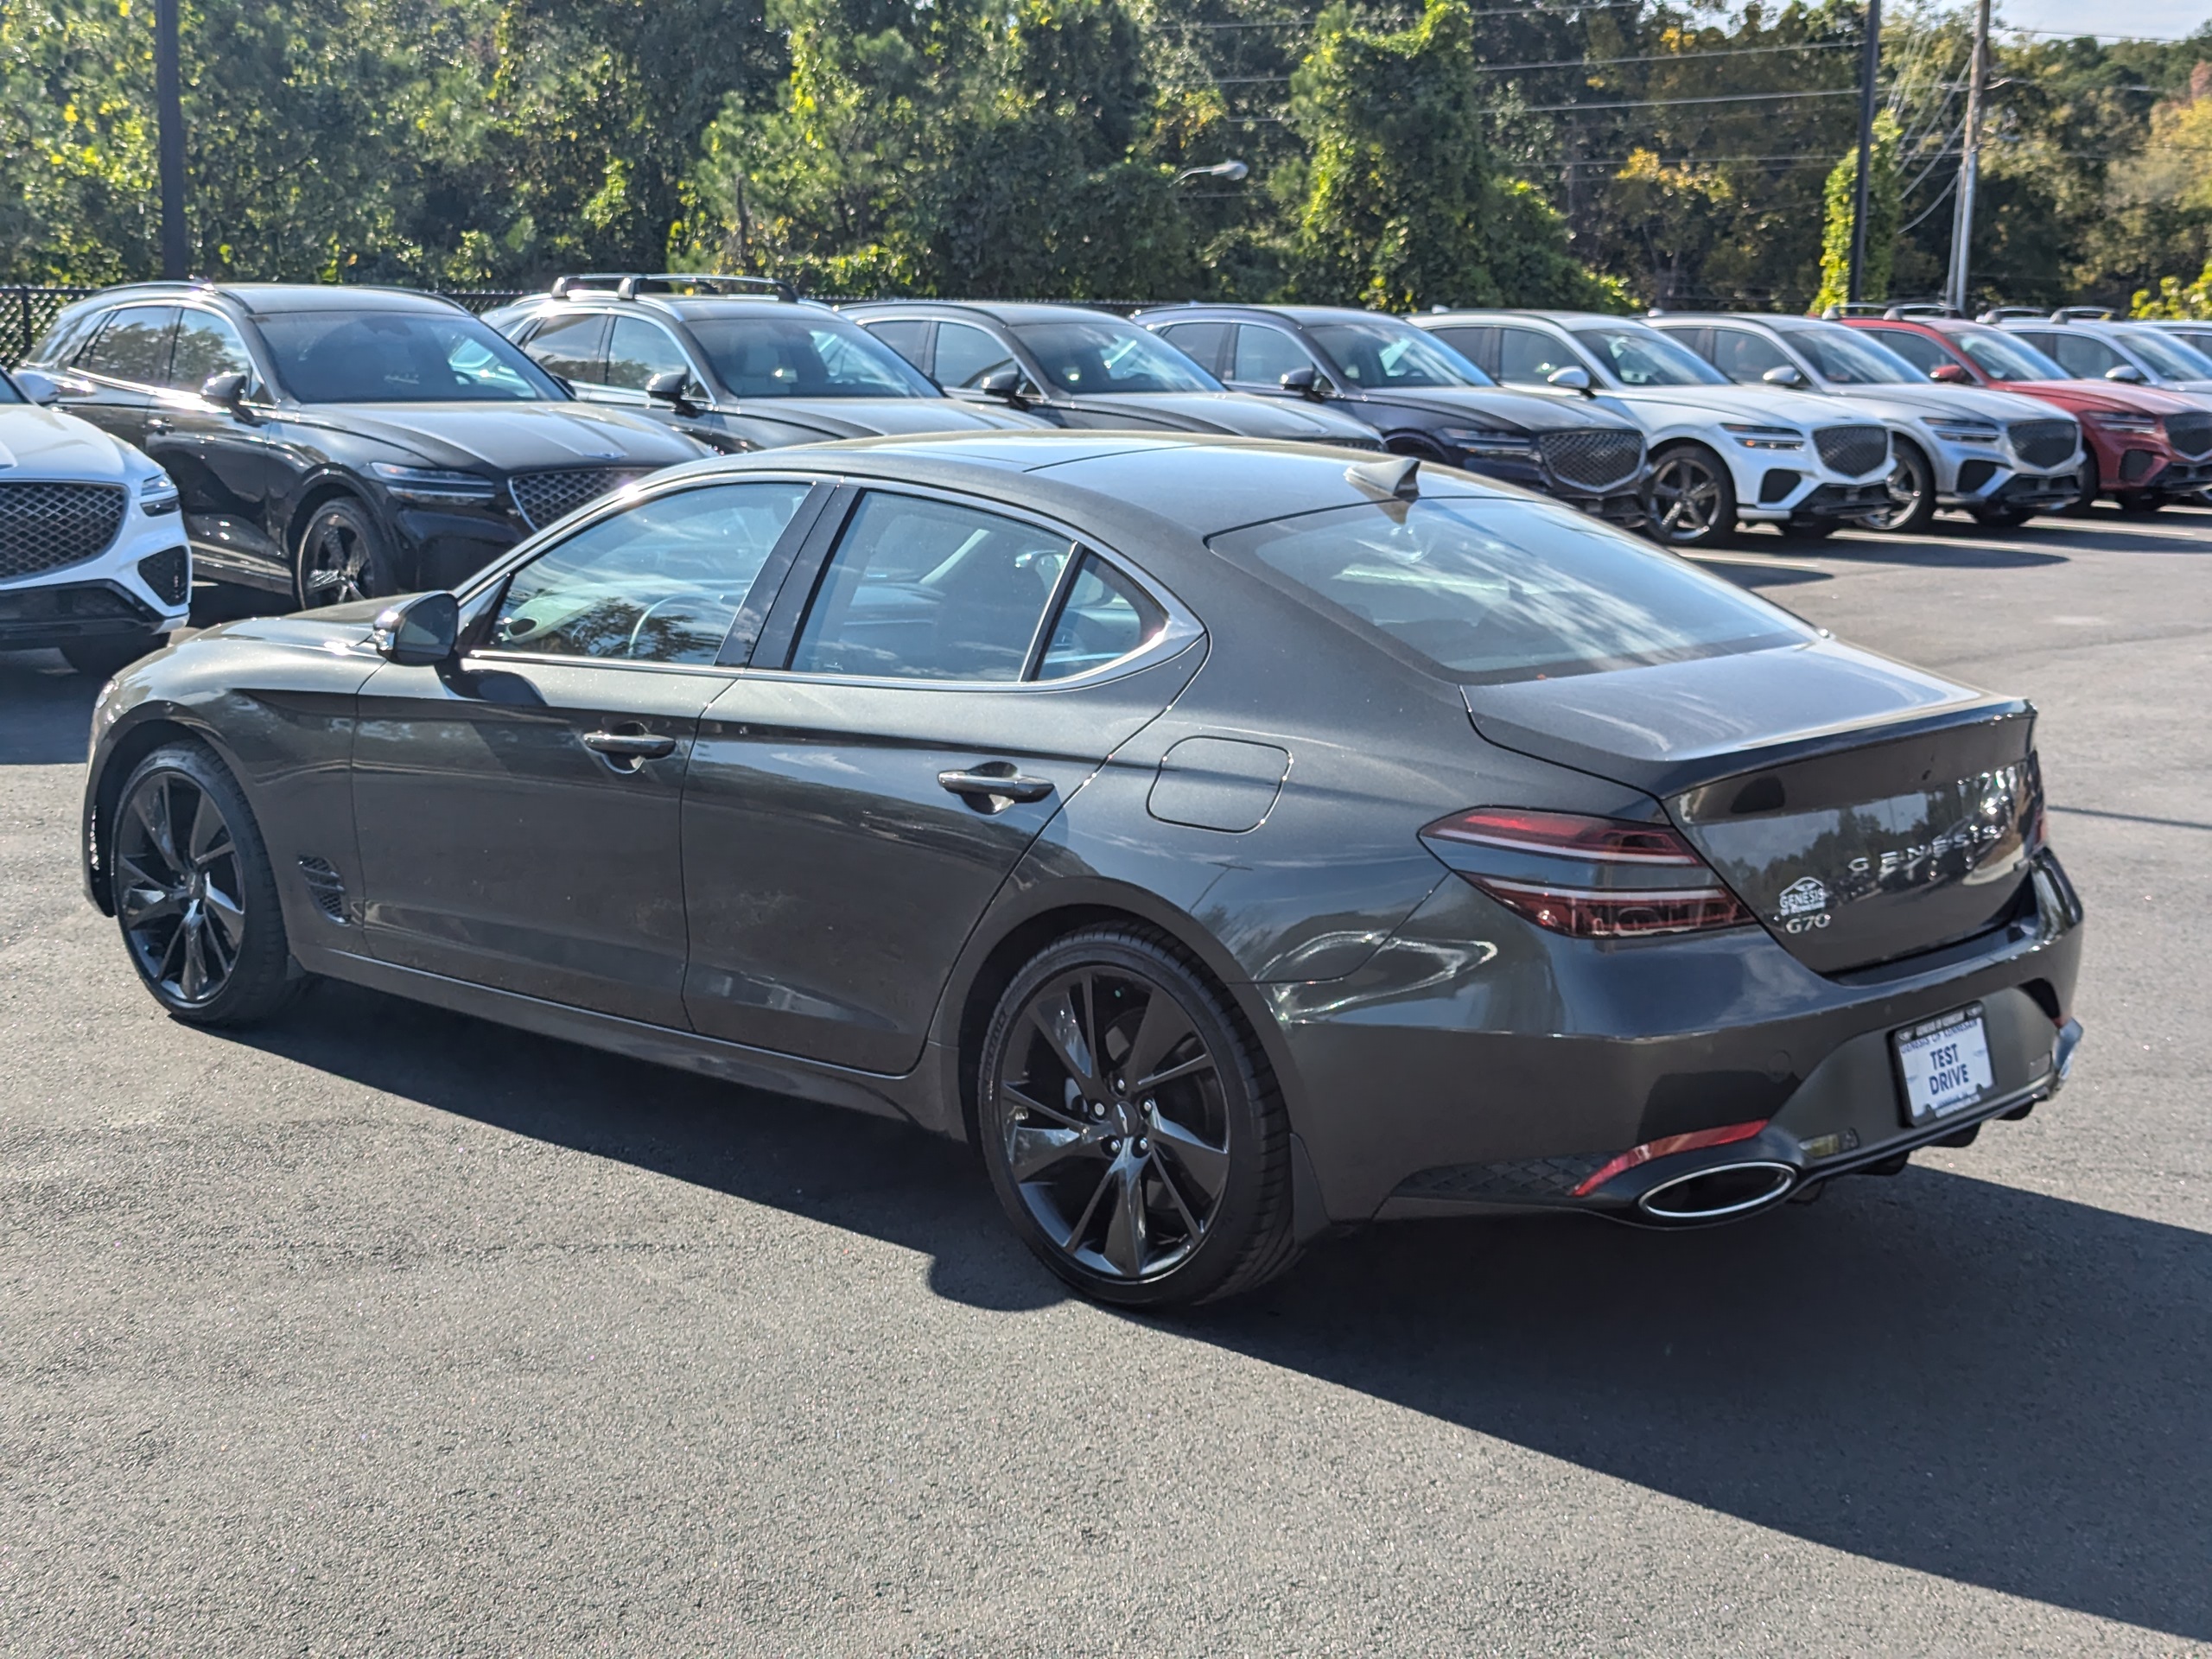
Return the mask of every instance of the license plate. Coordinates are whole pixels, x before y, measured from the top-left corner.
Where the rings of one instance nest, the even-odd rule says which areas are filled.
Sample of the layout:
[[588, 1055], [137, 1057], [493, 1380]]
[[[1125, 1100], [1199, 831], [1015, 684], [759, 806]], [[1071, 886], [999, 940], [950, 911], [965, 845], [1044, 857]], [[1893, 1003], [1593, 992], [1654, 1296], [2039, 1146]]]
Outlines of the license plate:
[[1981, 1006], [1973, 1005], [1896, 1032], [1892, 1038], [1904, 1089], [1908, 1122], [1922, 1125], [1968, 1108], [1986, 1097], [1993, 1085], [1993, 1077]]

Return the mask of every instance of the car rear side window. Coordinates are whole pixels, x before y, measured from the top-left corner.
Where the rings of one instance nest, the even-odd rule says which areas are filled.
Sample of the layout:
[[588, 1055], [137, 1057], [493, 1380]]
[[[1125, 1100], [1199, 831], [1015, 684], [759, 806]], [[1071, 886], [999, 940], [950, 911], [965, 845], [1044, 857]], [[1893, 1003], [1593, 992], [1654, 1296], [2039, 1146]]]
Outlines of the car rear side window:
[[1074, 549], [1064, 535], [1016, 519], [931, 499], [872, 492], [861, 500], [820, 579], [789, 664], [796, 671], [931, 681], [1017, 681], [1022, 677], [1046, 612]]
[[156, 387], [165, 383], [171, 339], [179, 312], [174, 306], [135, 306], [121, 308], [113, 312], [76, 365], [90, 372], [135, 385]]
[[1162, 327], [1154, 330], [1178, 349], [1211, 373], [1219, 373], [1222, 352], [1230, 326], [1219, 321], [1194, 321]]
[[1064, 601], [1036, 675], [1039, 680], [1060, 679], [1090, 671], [1138, 652], [1159, 635], [1167, 621], [1165, 611], [1130, 578], [1093, 553], [1086, 552]]
[[905, 361], [918, 369], [925, 358], [930, 324], [926, 320], [891, 320], [862, 323], [867, 331], [899, 355]]
[[809, 492], [804, 483], [764, 480], [714, 486], [655, 497], [584, 527], [526, 565], [511, 578], [493, 628], [492, 647], [565, 657], [684, 664], [713, 664], [755, 580]]
[[1812, 638], [1809, 630], [1731, 583], [1562, 508], [1495, 499], [1427, 498], [1332, 509], [1230, 531], [1211, 538], [1216, 549], [1357, 631], [1370, 630], [1421, 656], [1452, 679], [1475, 683], [1592, 672], [1795, 643]]
[[577, 385], [595, 385], [603, 382], [603, 358], [598, 347], [608, 321], [602, 315], [588, 314], [556, 318], [531, 335], [524, 347], [530, 356], [549, 372]]

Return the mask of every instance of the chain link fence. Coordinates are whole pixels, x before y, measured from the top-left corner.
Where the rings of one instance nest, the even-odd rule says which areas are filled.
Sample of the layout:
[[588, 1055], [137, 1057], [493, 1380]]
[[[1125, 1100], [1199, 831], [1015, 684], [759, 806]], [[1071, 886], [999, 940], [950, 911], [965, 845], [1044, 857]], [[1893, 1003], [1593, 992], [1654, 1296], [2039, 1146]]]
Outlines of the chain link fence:
[[[0, 286], [0, 365], [12, 366], [22, 361], [49, 329], [55, 317], [67, 304], [102, 291], [94, 286]], [[543, 289], [519, 289], [436, 290], [478, 315]], [[1044, 302], [1062, 303], [1127, 315], [1160, 302], [1111, 299]], [[873, 299], [899, 296], [817, 294], [805, 296], [827, 304], [856, 303]]]

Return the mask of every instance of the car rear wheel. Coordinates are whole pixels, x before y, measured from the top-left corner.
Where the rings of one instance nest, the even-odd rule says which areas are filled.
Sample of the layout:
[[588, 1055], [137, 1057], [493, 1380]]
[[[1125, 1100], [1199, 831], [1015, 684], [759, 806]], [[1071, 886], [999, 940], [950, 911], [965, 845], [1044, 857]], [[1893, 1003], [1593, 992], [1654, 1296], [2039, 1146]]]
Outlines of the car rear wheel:
[[113, 637], [73, 639], [61, 644], [59, 650], [74, 671], [88, 677], [104, 680], [164, 645], [168, 636], [156, 632]]
[[395, 569], [383, 536], [365, 506], [352, 498], [338, 497], [321, 504], [310, 518], [301, 536], [295, 571], [296, 597], [303, 610], [390, 595], [399, 590]]
[[977, 1129], [993, 1186], [1014, 1227], [1050, 1269], [1086, 1295], [1116, 1305], [1156, 1307], [1191, 1304], [1251, 1288], [1281, 1271], [1294, 1256], [1287, 1120], [1257, 1049], [1216, 987], [1162, 937], [1139, 928], [1090, 928], [1046, 946], [1018, 972], [1001, 999], [980, 1054]]
[[200, 1026], [238, 1026], [266, 1019], [289, 1001], [302, 982], [289, 971], [289, 950], [273, 873], [251, 812], [235, 781], [213, 754], [197, 744], [179, 743], [155, 750], [131, 774], [120, 794], [111, 837], [111, 868], [116, 912], [128, 956], [156, 1001], [175, 1018]]
[[1732, 480], [1724, 463], [1700, 445], [1681, 444], [1662, 450], [1654, 461], [1651, 487], [1653, 534], [1664, 543], [1676, 547], [1710, 547], [1726, 542], [1736, 530], [1737, 501]]
[[1859, 522], [1870, 529], [1893, 533], [1920, 534], [1931, 524], [1936, 509], [1936, 493], [1932, 467], [1925, 457], [1914, 445], [1900, 441], [1895, 445], [1895, 463], [1886, 480], [1889, 505], [1863, 517]]

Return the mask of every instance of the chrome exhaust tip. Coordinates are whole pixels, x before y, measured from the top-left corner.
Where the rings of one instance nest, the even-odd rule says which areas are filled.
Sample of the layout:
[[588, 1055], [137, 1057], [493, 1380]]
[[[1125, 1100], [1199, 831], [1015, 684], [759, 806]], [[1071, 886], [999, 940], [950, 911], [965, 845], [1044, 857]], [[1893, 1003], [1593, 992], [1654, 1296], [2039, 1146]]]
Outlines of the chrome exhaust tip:
[[1654, 1187], [1637, 1199], [1637, 1209], [1652, 1221], [1675, 1224], [1695, 1224], [1744, 1217], [1783, 1201], [1796, 1185], [1799, 1173], [1795, 1166], [1776, 1160], [1758, 1160], [1723, 1164], [1688, 1173]]

